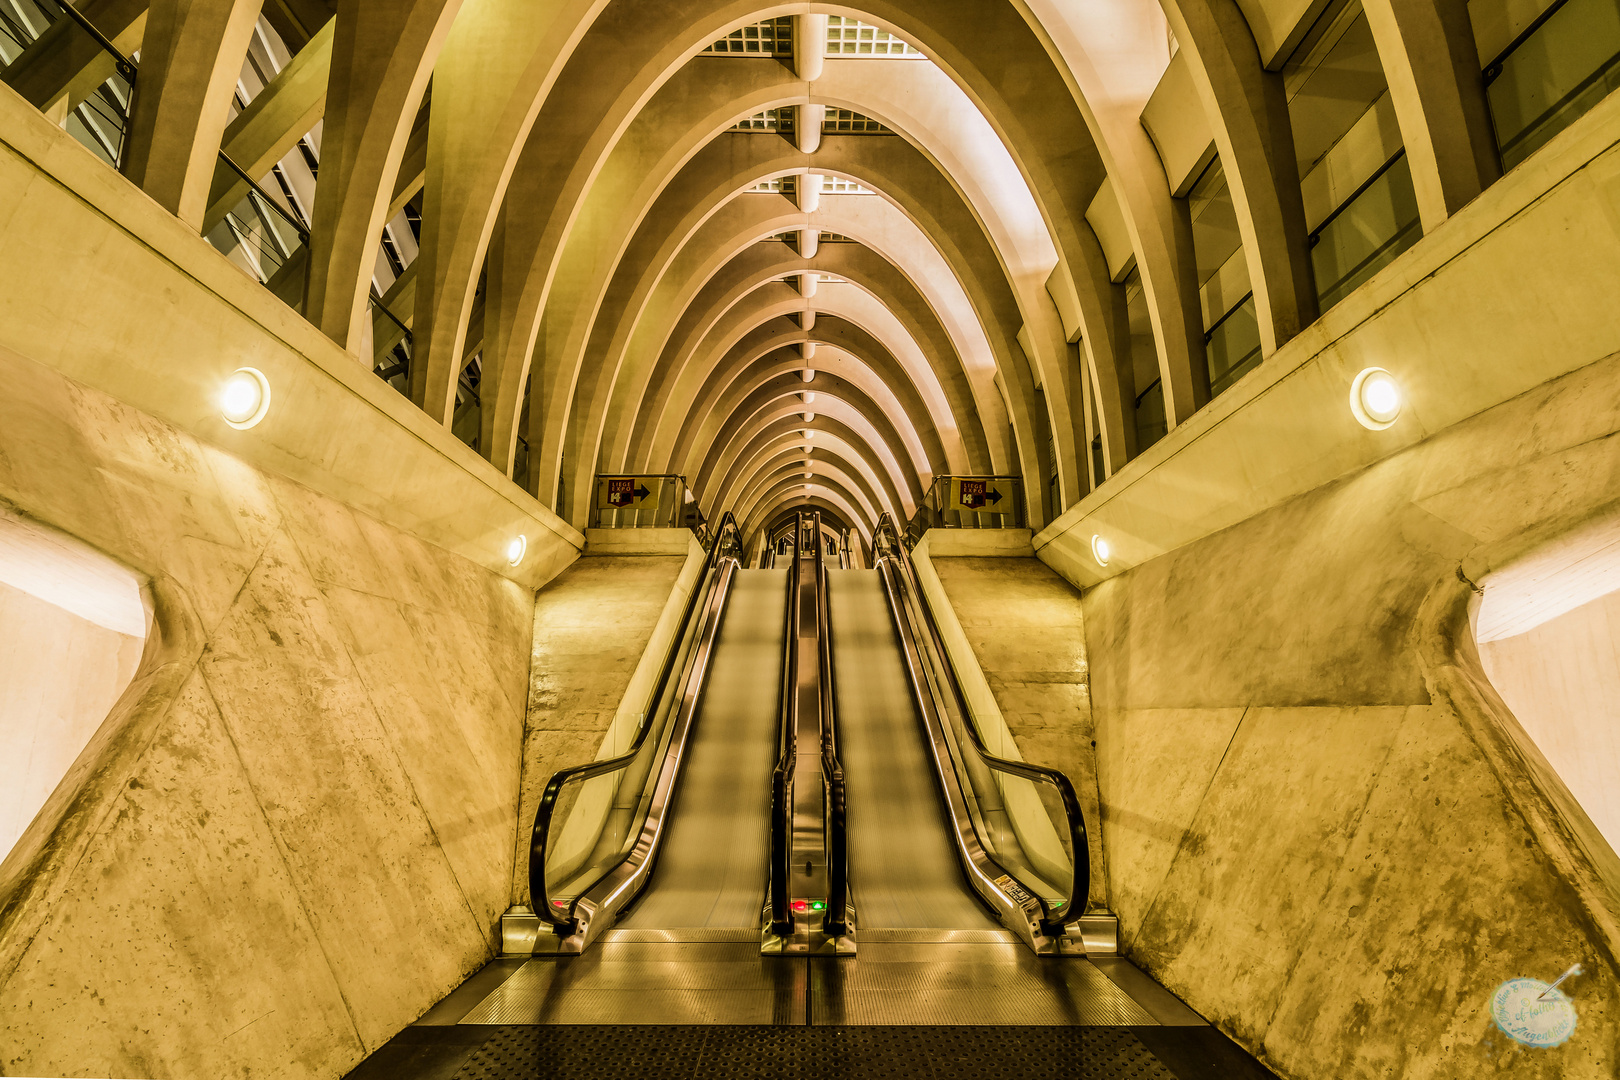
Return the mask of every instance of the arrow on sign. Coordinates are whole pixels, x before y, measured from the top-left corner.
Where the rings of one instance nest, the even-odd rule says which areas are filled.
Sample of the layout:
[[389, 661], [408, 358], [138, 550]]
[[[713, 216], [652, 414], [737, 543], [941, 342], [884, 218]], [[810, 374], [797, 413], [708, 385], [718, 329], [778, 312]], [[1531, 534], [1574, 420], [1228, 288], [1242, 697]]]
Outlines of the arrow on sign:
[[990, 489], [986, 495], [986, 500], [993, 505], [998, 504], [1002, 496], [998, 489]]
[[637, 499], [645, 500], [651, 493], [644, 485], [642, 486], [638, 486], [633, 492]]

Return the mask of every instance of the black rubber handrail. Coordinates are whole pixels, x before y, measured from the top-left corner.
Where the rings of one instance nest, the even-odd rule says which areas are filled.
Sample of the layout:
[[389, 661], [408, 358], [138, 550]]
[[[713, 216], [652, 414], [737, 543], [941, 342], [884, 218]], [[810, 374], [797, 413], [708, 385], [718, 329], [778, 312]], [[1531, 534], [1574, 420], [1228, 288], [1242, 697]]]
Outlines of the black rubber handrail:
[[825, 826], [828, 893], [823, 929], [829, 936], [842, 936], [848, 932], [848, 916], [846, 780], [838, 755], [836, 674], [834, 666], [827, 570], [821, 541], [821, 518], [819, 511], [812, 516], [816, 535], [817, 622], [820, 664], [821, 758], [825, 799]]
[[1045, 897], [1036, 896], [1042, 910], [1041, 929], [1054, 936], [1062, 935], [1064, 922], [1083, 913], [1090, 890], [1091, 873], [1088, 834], [1082, 810], [1071, 780], [1058, 769], [996, 756], [985, 746], [954, 670], [930, 605], [918, 585], [918, 579], [908, 551], [892, 517], [884, 513], [874, 532], [874, 555], [878, 551], [880, 538], [888, 538], [893, 558], [901, 570], [900, 579], [902, 586], [910, 590], [924, 617], [930, 643], [938, 660], [976, 756], [993, 770], [1052, 785], [1057, 791], [1069, 831], [1074, 864], [1069, 894], [1061, 904], [1061, 914], [1054, 918], [1052, 908]]
[[778, 757], [772, 773], [769, 898], [771, 933], [784, 937], [792, 933], [791, 880], [793, 796], [793, 778], [796, 765], [798, 706], [798, 628], [800, 612], [799, 595], [801, 576], [799, 552], [802, 541], [801, 514], [795, 514], [794, 547], [789, 566], [784, 617], [782, 678], [779, 703]]
[[[580, 782], [625, 768], [636, 758], [653, 727], [659, 704], [663, 699], [679, 658], [708, 575], [717, 566], [724, 541], [727, 537], [738, 540], [738, 528], [729, 510], [723, 517], [710, 542], [702, 570], [685, 607], [681, 622], [642, 715], [642, 719], [631, 747], [619, 756], [559, 770], [548, 780], [534, 818], [529, 859], [529, 880], [531, 907], [540, 918], [558, 929], [560, 936], [567, 936], [574, 931], [576, 922], [571, 904], [566, 914], [559, 914], [550, 894], [545, 865], [548, 838], [557, 802], [564, 787], [571, 782]], [[605, 876], [613, 867], [606, 867], [601, 876]]]

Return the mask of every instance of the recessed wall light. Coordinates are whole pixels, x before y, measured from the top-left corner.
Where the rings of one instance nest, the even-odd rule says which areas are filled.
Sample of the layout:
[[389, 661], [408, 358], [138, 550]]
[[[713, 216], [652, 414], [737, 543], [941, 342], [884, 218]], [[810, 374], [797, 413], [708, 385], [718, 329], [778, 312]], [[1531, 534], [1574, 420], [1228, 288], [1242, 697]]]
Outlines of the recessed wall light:
[[243, 367], [232, 373], [222, 385], [219, 397], [219, 406], [223, 417], [227, 424], [239, 430], [250, 428], [260, 422], [268, 411], [271, 395], [267, 379], [260, 370], [250, 367]]
[[1370, 430], [1383, 430], [1393, 425], [1401, 412], [1403, 397], [1399, 384], [1387, 370], [1376, 367], [1369, 367], [1358, 374], [1352, 384], [1350, 392], [1351, 411], [1359, 423]]
[[509, 564], [515, 567], [520, 564], [525, 556], [527, 544], [526, 536], [520, 534], [512, 539], [507, 546], [506, 554]]
[[1107, 540], [1099, 535], [1094, 535], [1091, 540], [1091, 548], [1093, 556], [1099, 566], [1104, 567], [1108, 565], [1111, 553], [1111, 548]]

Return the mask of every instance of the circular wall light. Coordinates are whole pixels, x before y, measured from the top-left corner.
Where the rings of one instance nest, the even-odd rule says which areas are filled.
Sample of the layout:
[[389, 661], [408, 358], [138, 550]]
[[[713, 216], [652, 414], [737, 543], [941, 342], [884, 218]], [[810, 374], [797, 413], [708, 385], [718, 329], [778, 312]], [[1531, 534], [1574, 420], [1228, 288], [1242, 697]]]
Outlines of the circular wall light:
[[1094, 535], [1091, 540], [1091, 550], [1094, 558], [1100, 567], [1104, 567], [1108, 565], [1111, 553], [1111, 547], [1106, 539], [1098, 535]]
[[527, 541], [525, 536], [520, 534], [512, 539], [507, 546], [506, 553], [509, 565], [516, 566], [521, 563], [526, 553]]
[[219, 406], [223, 417], [227, 424], [239, 430], [253, 427], [263, 419], [270, 405], [271, 393], [266, 377], [257, 368], [243, 367], [232, 373], [222, 385], [219, 397]]
[[1351, 411], [1359, 423], [1370, 430], [1383, 430], [1392, 426], [1400, 414], [1403, 402], [1400, 386], [1387, 370], [1376, 367], [1369, 367], [1358, 374], [1352, 384], [1350, 394]]

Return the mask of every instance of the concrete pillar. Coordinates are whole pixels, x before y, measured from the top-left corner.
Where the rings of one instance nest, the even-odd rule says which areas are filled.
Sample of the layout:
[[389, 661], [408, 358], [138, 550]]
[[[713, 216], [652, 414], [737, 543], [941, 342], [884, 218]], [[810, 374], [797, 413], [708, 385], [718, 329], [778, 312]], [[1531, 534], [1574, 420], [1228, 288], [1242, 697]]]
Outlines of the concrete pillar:
[[823, 14], [794, 15], [793, 28], [793, 55], [795, 72], [800, 79], [809, 82], [820, 78], [824, 67], [828, 22], [828, 16]]
[[819, 207], [822, 188], [822, 175], [815, 173], [806, 173], [797, 176], [795, 182], [798, 208], [805, 213], [815, 213]]
[[800, 151], [807, 154], [814, 154], [820, 147], [822, 135], [822, 127], [825, 120], [826, 106], [819, 104], [804, 104], [796, 107], [795, 133], [797, 146]]
[[399, 167], [433, 66], [462, 0], [340, 0], [335, 21], [332, 62], [322, 143], [322, 158], [312, 233], [311, 263], [305, 303], [305, 316], [338, 344], [358, 354], [364, 333], [370, 273]]
[[809, 225], [799, 228], [798, 235], [798, 250], [801, 257], [807, 260], [814, 259], [818, 253], [820, 229]]
[[813, 360], [816, 352], [817, 342], [813, 341], [805, 341], [800, 343], [801, 356], [807, 361]]
[[809, 271], [797, 274], [797, 285], [799, 293], [807, 299], [813, 298], [817, 292], [819, 284], [819, 274]]
[[1410, 167], [1424, 232], [1432, 230], [1500, 176], [1501, 168], [1466, 0], [1365, 0], [1364, 6], [1387, 79]]
[[1233, 199], [1256, 304], [1263, 353], [1269, 355], [1316, 318], [1319, 306], [1310, 262], [1302, 196], [1289, 115], [1281, 74], [1265, 70], [1254, 37], [1235, 0], [1160, 0], [1174, 33], [1187, 59], [1209, 120]]
[[451, 422], [470, 309], [496, 215], [516, 163], [542, 105], [547, 85], [567, 58], [572, 43], [557, 25], [568, 9], [563, 5], [522, 0], [483, 0], [462, 9], [434, 66], [427, 148], [420, 256], [424, 269], [415, 301], [416, 356], [411, 371], [410, 396], [430, 417], [445, 423]]
[[141, 51], [138, 82], [124, 168], [125, 175], [189, 226], [201, 229], [232, 94], [260, 8], [260, 0], [155, 0], [149, 11]]

